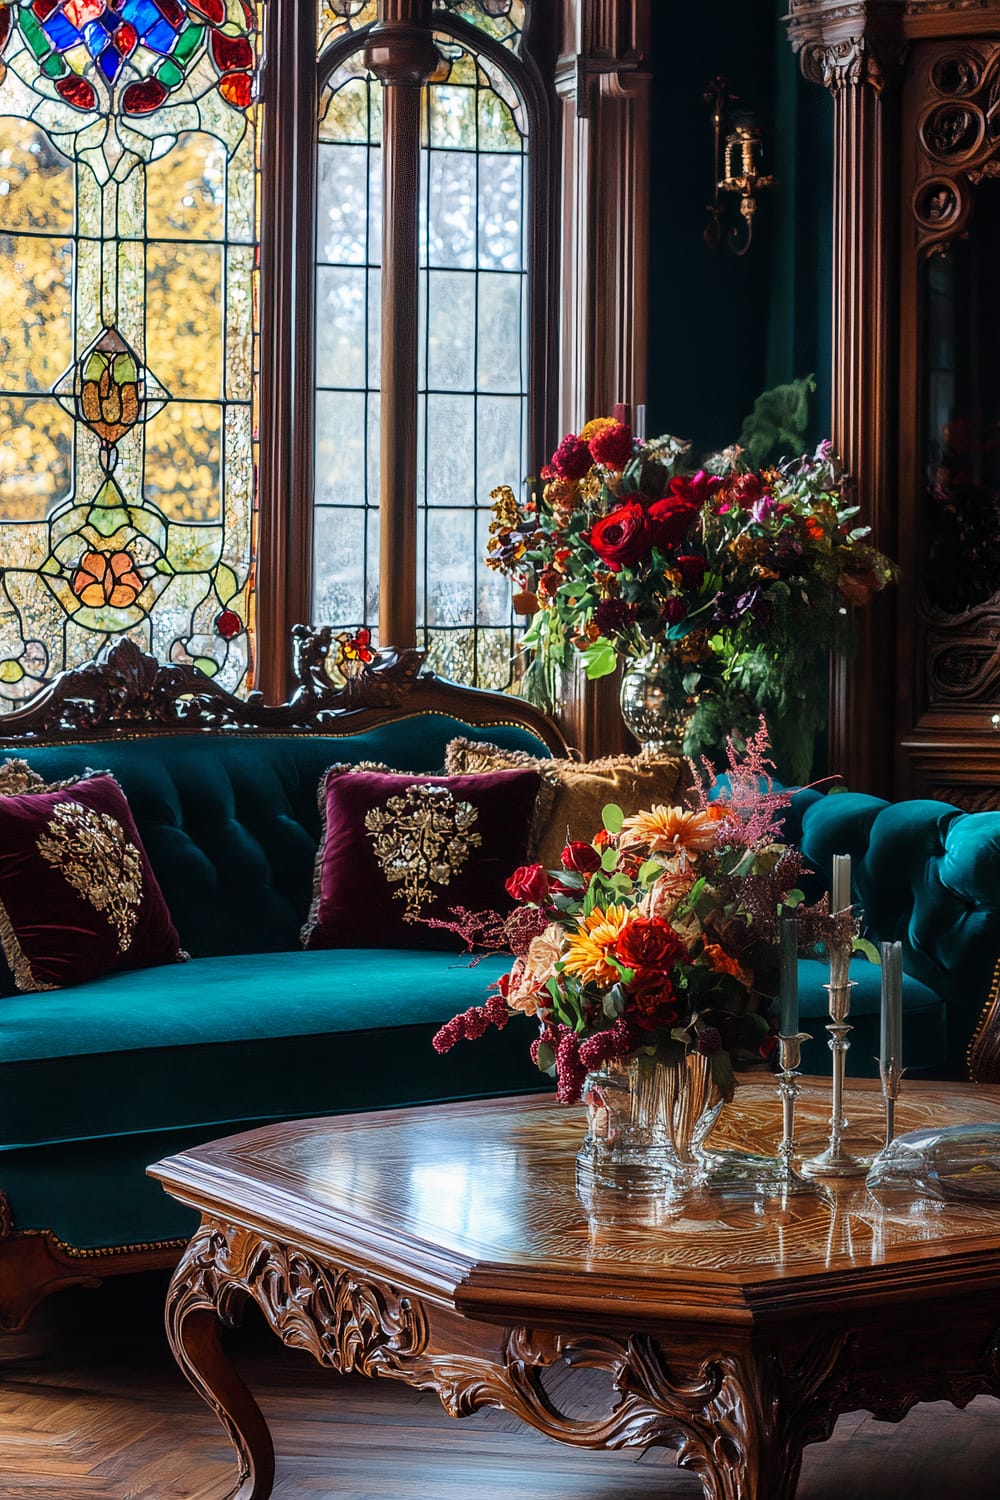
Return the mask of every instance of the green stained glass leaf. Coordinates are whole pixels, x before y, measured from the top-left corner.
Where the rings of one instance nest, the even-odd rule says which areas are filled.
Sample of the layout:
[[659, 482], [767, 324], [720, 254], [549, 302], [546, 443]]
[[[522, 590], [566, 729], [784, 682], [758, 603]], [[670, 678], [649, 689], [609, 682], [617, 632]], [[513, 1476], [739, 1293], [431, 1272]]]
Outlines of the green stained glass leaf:
[[160, 64], [155, 76], [168, 88], [174, 88], [184, 80], [184, 70], [172, 61], [168, 59]]
[[181, 62], [185, 63], [194, 55], [204, 38], [204, 27], [190, 21], [179, 36], [174, 48], [174, 56]]
[[219, 665], [214, 659], [204, 656], [194, 658], [194, 665], [206, 675], [211, 678], [216, 676], [219, 670]]
[[217, 570], [215, 580], [216, 592], [221, 602], [225, 605], [229, 604], [239, 592], [240, 587], [237, 577], [231, 568], [221, 563]]

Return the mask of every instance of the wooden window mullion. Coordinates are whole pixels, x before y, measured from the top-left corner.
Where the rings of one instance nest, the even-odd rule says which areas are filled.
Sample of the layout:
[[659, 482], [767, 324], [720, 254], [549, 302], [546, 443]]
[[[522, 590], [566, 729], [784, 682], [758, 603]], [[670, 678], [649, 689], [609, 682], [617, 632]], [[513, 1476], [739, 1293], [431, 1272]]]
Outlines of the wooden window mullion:
[[366, 47], [367, 64], [383, 86], [383, 212], [380, 434], [380, 572], [379, 643], [384, 647], [402, 648], [416, 644], [417, 457], [420, 129], [421, 89], [439, 61], [431, 36], [429, 0], [385, 0]]
[[264, 112], [261, 267], [261, 428], [257, 565], [257, 684], [268, 701], [283, 702], [290, 686], [291, 626], [311, 619], [312, 586], [314, 377], [313, 292], [314, 201], [317, 99], [315, 7], [300, 0], [270, 0], [265, 12]]

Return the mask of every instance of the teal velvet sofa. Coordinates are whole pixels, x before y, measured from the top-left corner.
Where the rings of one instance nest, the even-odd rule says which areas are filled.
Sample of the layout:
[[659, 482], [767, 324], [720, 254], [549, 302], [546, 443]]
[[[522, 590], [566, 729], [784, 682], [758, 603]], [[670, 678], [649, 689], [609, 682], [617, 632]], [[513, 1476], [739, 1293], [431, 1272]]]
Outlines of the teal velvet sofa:
[[[967, 813], [950, 804], [927, 800], [887, 801], [859, 793], [835, 791], [823, 795], [814, 789], [797, 792], [786, 815], [785, 836], [799, 848], [814, 873], [804, 882], [811, 900], [827, 890], [834, 853], [852, 856], [852, 898], [863, 915], [865, 935], [876, 943], [899, 940], [903, 946], [903, 1060], [910, 1074], [946, 1078], [965, 1078], [967, 1052], [988, 999], [992, 975], [1000, 957], [1000, 812]], [[851, 964], [852, 991], [849, 1077], [878, 1076], [881, 969], [859, 956]], [[825, 1023], [828, 1018], [825, 962], [803, 958], [798, 965], [802, 1028], [815, 1039], [803, 1048], [802, 1070], [811, 1073], [830, 1072]]]
[[531, 1023], [513, 1024], [487, 1048], [436, 1054], [430, 1038], [443, 1021], [481, 999], [506, 962], [494, 956], [473, 967], [457, 953], [360, 949], [302, 952], [298, 934], [309, 907], [320, 824], [316, 786], [332, 762], [380, 761], [402, 771], [440, 771], [449, 739], [482, 737], [538, 755], [567, 750], [556, 728], [532, 707], [498, 695], [457, 687], [421, 673], [418, 653], [389, 656], [336, 691], [317, 667], [316, 641], [303, 636], [298, 659], [299, 688], [292, 703], [271, 708], [229, 697], [192, 668], [160, 667], [129, 643], [119, 643], [104, 662], [64, 675], [41, 701], [3, 721], [0, 758], [20, 757], [50, 782], [91, 769], [111, 771], [123, 788], [190, 962], [127, 972], [59, 991], [0, 994], [0, 1326], [18, 1327], [47, 1291], [99, 1275], [172, 1263], [195, 1224], [144, 1172], [147, 1164], [187, 1146], [275, 1119], [524, 1091], [547, 1086], [527, 1056]]

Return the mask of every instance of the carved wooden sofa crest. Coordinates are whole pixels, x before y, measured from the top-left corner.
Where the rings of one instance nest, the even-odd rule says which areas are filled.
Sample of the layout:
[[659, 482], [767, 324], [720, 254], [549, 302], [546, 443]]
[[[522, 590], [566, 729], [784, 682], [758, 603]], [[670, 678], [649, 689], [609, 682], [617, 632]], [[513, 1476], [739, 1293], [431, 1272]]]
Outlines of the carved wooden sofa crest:
[[106, 769], [120, 782], [190, 962], [130, 971], [54, 992], [0, 994], [0, 1327], [17, 1328], [48, 1290], [107, 1274], [173, 1262], [195, 1222], [145, 1176], [146, 1164], [189, 1145], [272, 1119], [534, 1089], [542, 1082], [515, 1027], [499, 1035], [488, 1056], [434, 1053], [429, 1040], [441, 1022], [481, 999], [504, 961], [494, 957], [471, 969], [449, 952], [362, 949], [303, 952], [298, 933], [309, 906], [320, 821], [315, 789], [331, 762], [378, 761], [402, 771], [439, 772], [451, 737], [479, 737], [541, 755], [567, 752], [557, 728], [520, 700], [450, 684], [423, 671], [421, 652], [383, 653], [335, 687], [325, 671], [330, 633], [299, 628], [295, 640], [296, 689], [287, 704], [233, 697], [190, 666], [162, 666], [125, 640], [97, 662], [63, 674], [35, 703], [0, 720], [0, 752], [23, 759], [48, 782]]

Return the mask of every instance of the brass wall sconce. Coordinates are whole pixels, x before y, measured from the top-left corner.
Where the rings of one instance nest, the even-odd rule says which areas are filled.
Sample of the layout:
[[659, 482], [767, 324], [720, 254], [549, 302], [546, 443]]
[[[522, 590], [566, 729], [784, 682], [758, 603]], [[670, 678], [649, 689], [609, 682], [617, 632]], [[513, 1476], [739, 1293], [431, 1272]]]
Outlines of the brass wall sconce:
[[740, 256], [746, 254], [752, 244], [754, 219], [757, 211], [757, 194], [776, 185], [776, 177], [761, 172], [763, 161], [763, 134], [751, 115], [745, 112], [733, 115], [732, 106], [739, 102], [738, 97], [730, 92], [728, 80], [717, 76], [706, 88], [704, 97], [712, 112], [714, 183], [713, 201], [708, 207], [709, 221], [704, 230], [705, 241], [711, 250], [718, 250], [722, 243], [727, 195], [739, 194], [739, 212], [743, 223], [731, 226], [725, 237], [730, 252]]

